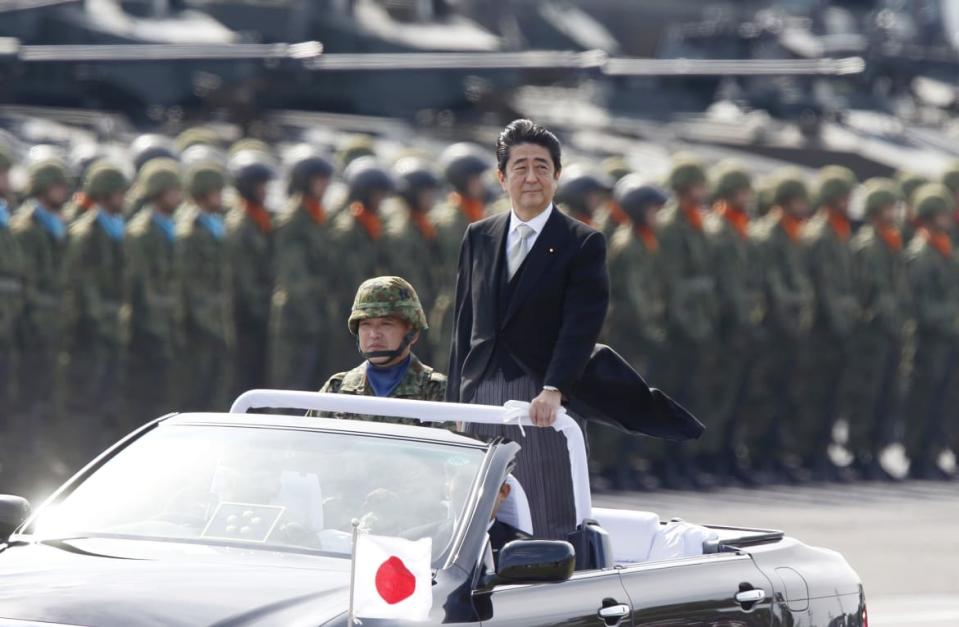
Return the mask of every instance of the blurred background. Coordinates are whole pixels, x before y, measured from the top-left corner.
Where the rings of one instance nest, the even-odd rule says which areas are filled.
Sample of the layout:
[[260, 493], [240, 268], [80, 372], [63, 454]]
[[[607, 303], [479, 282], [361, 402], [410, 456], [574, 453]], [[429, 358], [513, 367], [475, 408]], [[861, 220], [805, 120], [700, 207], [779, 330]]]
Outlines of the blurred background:
[[959, 139], [959, 0], [784, 0], [777, 2], [598, 0], [0, 0], [0, 490], [40, 499], [117, 438], [169, 410], [223, 410], [239, 391], [259, 386], [318, 390], [330, 375], [360, 363], [346, 320], [357, 285], [373, 274], [401, 274], [415, 285], [432, 327], [414, 348], [420, 359], [445, 373], [458, 245], [468, 223], [509, 208], [496, 181], [495, 139], [508, 121], [526, 116], [552, 129], [564, 144], [564, 168], [557, 199], [562, 209], [603, 231], [608, 239], [613, 301], [604, 338], [649, 380], [690, 407], [709, 428], [702, 441], [680, 445], [634, 439], [590, 425], [592, 479], [598, 501], [645, 503], [660, 513], [711, 522], [783, 527], [801, 538], [841, 550], [863, 575], [877, 625], [959, 625], [955, 564], [959, 541], [937, 535], [959, 512], [955, 490], [959, 376]]

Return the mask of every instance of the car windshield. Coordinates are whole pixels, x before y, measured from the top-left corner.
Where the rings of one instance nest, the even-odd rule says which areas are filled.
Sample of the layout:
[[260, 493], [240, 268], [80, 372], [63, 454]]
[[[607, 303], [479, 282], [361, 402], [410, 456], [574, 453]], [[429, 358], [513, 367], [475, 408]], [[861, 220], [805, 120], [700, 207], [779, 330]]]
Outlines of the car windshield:
[[272, 549], [314, 551], [348, 557], [351, 551], [351, 523], [356, 518], [369, 533], [411, 539], [432, 538], [434, 562], [447, 554], [485, 455], [484, 449], [371, 435], [238, 426], [170, 425], [150, 432], [113, 457], [61, 500], [44, 507], [31, 530], [39, 539], [98, 536], [118, 536], [148, 539], [176, 539], [213, 544], [237, 544]]

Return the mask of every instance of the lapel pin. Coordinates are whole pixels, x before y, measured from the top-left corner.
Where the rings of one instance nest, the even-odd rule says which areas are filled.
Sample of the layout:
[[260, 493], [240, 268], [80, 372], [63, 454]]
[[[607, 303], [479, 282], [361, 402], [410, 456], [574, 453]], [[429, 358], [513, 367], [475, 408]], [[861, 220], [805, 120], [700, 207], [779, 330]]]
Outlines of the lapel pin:
[[551, 248], [548, 249], [548, 252], [551, 254], [555, 252], [555, 249], [551, 247]]

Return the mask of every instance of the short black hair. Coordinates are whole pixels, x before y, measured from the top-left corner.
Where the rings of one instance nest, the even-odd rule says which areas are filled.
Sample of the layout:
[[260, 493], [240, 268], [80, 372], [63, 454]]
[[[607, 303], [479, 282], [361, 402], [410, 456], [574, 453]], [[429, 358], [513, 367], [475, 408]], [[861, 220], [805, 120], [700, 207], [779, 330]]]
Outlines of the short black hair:
[[509, 123], [499, 135], [496, 146], [496, 153], [499, 172], [505, 172], [512, 147], [522, 144], [537, 144], [547, 149], [551, 157], [556, 172], [561, 171], [561, 146], [557, 137], [549, 130], [527, 119], [518, 119]]

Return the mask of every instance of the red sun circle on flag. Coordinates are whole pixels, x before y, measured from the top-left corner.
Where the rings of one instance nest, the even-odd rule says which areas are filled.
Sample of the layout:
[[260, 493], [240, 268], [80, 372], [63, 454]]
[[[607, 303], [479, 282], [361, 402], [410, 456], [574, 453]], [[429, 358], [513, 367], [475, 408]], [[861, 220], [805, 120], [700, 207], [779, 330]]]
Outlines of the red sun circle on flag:
[[380, 565], [376, 572], [375, 579], [376, 590], [386, 603], [392, 605], [400, 602], [408, 598], [414, 593], [416, 586], [416, 579], [399, 557], [391, 556]]

